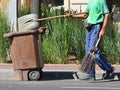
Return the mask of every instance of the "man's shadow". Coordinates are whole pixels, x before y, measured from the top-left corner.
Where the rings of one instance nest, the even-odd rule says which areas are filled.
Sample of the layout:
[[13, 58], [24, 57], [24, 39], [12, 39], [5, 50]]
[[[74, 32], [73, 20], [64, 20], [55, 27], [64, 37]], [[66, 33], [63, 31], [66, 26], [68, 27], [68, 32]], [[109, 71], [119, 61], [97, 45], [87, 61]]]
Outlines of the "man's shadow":
[[[94, 80], [92, 79], [93, 80], [88, 79], [90, 80], [86, 80], [92, 83], [98, 83], [109, 82], [120, 81], [120, 72], [115, 72], [113, 73], [112, 73], [110, 77], [108, 78], [110, 79], [104, 79], [106, 80], [102, 79], [104, 77], [105, 73], [103, 73], [101, 78], [98, 79], [98, 78]], [[84, 74], [79, 72], [73, 74], [74, 79], [79, 80], [83, 80], [81, 79]]]

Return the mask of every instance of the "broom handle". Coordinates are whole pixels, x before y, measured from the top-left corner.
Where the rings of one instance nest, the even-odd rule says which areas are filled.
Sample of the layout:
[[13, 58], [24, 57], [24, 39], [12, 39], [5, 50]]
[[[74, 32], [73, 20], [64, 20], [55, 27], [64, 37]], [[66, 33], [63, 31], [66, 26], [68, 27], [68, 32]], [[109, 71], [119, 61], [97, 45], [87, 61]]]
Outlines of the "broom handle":
[[[31, 21], [41, 21], [53, 19], [65, 17], [69, 16], [67, 15], [60, 15], [58, 16], [49, 17], [45, 18], [38, 19], [34, 19]], [[76, 14], [70, 14], [72, 17], [72, 15], [76, 15], [81, 14], [82, 15], [86, 13], [78, 13]]]
[[97, 41], [96, 45], [94, 46], [97, 47], [98, 47], [99, 44], [101, 40], [101, 39], [100, 37]]
[[[100, 37], [97, 41], [96, 45], [94, 46], [97, 47], [98, 47], [99, 44], [101, 40], [101, 39]], [[93, 51], [92, 54], [93, 55], [96, 53]]]

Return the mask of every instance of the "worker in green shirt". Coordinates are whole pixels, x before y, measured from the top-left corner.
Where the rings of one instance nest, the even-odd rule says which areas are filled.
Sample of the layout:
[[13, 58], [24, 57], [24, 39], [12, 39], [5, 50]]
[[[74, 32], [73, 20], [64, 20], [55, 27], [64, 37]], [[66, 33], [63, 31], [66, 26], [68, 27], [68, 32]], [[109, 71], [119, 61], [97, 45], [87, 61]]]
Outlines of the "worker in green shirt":
[[[110, 16], [106, 1], [107, 0], [89, 0], [88, 4], [85, 10], [85, 13], [76, 15], [72, 15], [72, 17], [83, 18], [83, 19], [87, 19], [88, 24], [89, 24], [87, 28], [88, 30], [87, 34], [86, 35], [86, 54], [90, 52], [90, 51], [95, 45], [98, 39], [103, 37], [103, 36], [105, 32], [106, 27], [108, 22], [108, 20]], [[105, 75], [104, 75], [103, 79], [109, 79], [111, 74], [113, 73], [114, 69], [111, 65], [101, 53], [99, 49], [96, 56], [96, 61], [99, 66], [105, 71], [106, 71]], [[93, 69], [88, 73], [86, 73], [86, 75], [84, 79], [91, 79], [95, 78], [95, 67], [93, 67]]]

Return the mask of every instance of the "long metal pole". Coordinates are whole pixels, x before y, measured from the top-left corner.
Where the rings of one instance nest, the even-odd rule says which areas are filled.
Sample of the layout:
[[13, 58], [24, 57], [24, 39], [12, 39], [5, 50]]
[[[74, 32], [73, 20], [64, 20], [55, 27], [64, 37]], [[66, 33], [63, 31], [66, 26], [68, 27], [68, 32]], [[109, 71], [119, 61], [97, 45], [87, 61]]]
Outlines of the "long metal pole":
[[70, 0], [68, 0], [68, 9], [70, 15], [70, 7], [71, 3]]
[[41, 0], [31, 0], [31, 13], [33, 14], [35, 14], [39, 17], [37, 18], [41, 18], [41, 7], [40, 3], [41, 5]]
[[[41, 0], [31, 0], [31, 13], [35, 14], [39, 17], [37, 18], [41, 18]], [[38, 37], [38, 48], [39, 54], [38, 52], [39, 57], [38, 55], [40, 62], [36, 63], [39, 65], [40, 65], [41, 69], [44, 65], [44, 60], [43, 56], [42, 43], [41, 34], [39, 34]], [[38, 23], [40, 24], [40, 22]], [[42, 25], [38, 25], [40, 26]], [[39, 28], [39, 27], [38, 26], [38, 28]]]
[[41, 15], [39, 14], [41, 14], [40, 5], [41, 0], [31, 0], [31, 13], [37, 14], [37, 15], [39, 19]]
[[21, 0], [17, 0], [17, 17], [20, 17], [21, 15]]

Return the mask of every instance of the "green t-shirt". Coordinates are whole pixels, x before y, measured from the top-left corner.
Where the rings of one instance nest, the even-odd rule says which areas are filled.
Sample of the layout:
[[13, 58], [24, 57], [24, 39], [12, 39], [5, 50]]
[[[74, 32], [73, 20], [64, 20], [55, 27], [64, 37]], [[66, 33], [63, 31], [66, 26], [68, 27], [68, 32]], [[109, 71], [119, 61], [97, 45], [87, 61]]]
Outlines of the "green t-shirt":
[[103, 22], [104, 18], [104, 14], [109, 13], [108, 6], [107, 8], [106, 0], [89, 0], [88, 4], [85, 10], [85, 12], [88, 12], [89, 14], [88, 19], [88, 23], [95, 24]]

